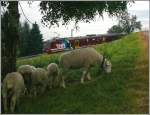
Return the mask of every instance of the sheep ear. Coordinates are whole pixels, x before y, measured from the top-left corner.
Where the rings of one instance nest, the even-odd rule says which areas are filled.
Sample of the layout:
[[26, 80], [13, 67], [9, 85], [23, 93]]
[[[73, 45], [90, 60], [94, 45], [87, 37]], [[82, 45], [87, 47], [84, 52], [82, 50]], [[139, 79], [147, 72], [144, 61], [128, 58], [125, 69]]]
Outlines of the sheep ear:
[[106, 60], [105, 63], [107, 66], [109, 64], [108, 60]]
[[107, 63], [110, 63], [109, 59], [108, 61], [107, 59]]
[[107, 60], [107, 64], [110, 65], [111, 65], [111, 62]]

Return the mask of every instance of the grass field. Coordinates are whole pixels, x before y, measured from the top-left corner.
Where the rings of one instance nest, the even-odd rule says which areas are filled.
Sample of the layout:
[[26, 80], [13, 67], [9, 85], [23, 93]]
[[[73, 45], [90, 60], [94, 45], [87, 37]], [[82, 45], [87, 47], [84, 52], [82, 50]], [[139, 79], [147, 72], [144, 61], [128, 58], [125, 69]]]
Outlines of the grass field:
[[[38, 113], [43, 114], [41, 113], [54, 114], [52, 113], [63, 114], [68, 113], [72, 114], [77, 113], [75, 114], [83, 113], [87, 114], [91, 114], [98, 113], [96, 114], [123, 113], [148, 113], [148, 54], [147, 47], [144, 47], [143, 39], [141, 37], [139, 33], [134, 33], [127, 36], [122, 39], [109, 43], [95, 46], [96, 50], [106, 55], [111, 60], [112, 64], [112, 71], [110, 74], [106, 74], [101, 71], [98, 71], [98, 66], [93, 67], [91, 70], [91, 74], [92, 80], [90, 81], [86, 81], [85, 84], [80, 84], [80, 77], [82, 74], [82, 70], [70, 70], [66, 75], [67, 89], [59, 88], [51, 89], [44, 94], [40, 96], [31, 98], [32, 97], [23, 97], [21, 103], [19, 107], [16, 111], [16, 113]], [[29, 59], [17, 60], [17, 66], [24, 64], [29, 64], [38, 67], [46, 68], [47, 65], [52, 62], [58, 63], [58, 60], [60, 53], [48, 55], [47, 54]]]

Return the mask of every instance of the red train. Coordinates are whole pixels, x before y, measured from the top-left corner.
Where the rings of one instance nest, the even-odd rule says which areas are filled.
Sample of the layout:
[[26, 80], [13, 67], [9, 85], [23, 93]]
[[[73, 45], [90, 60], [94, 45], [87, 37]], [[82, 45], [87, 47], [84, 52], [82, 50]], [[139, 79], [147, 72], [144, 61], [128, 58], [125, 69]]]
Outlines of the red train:
[[90, 35], [78, 37], [74, 37], [62, 38], [55, 38], [51, 40], [49, 40], [45, 42], [44, 43], [44, 47], [43, 51], [47, 53], [59, 52], [60, 51], [70, 50], [71, 48], [75, 49], [76, 48], [83, 47], [87, 47], [89, 45], [93, 45], [100, 44], [104, 42], [109, 42], [113, 40], [115, 40], [121, 38], [121, 36], [126, 35], [124, 34], [103, 34], [99, 35]]

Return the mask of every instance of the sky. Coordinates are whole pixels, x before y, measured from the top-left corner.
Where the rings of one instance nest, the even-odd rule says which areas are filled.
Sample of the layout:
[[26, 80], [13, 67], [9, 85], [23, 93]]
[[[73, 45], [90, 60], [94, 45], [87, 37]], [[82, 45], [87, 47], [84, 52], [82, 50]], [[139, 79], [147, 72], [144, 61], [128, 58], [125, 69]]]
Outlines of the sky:
[[[35, 23], [35, 22], [39, 25], [41, 33], [43, 36], [44, 41], [50, 39], [51, 39], [54, 37], [70, 37], [71, 35], [71, 29], [75, 28], [74, 27], [74, 23], [72, 22], [67, 26], [62, 26], [58, 27], [56, 26], [52, 26], [50, 29], [44, 26], [41, 22], [42, 15], [40, 14], [39, 5], [40, 1], [34, 1], [29, 7], [29, 4], [27, 4], [27, 1], [20, 1], [20, 3], [24, 12], [24, 13], [29, 20], [31, 22], [29, 26], [33, 25], [31, 23]], [[107, 13], [103, 13], [104, 17], [103, 19], [96, 16], [96, 17], [95, 21], [91, 21], [91, 23], [87, 23], [79, 22], [78, 27], [79, 25], [79, 29], [73, 31], [73, 36], [84, 36], [88, 34], [103, 34], [107, 33], [108, 29], [112, 27], [114, 25], [118, 23], [117, 18], [112, 18], [108, 17]], [[145, 28], [149, 29], [149, 1], [135, 1], [135, 3], [127, 6], [128, 10], [131, 15], [136, 15], [137, 17], [137, 21], [141, 21], [142, 25], [142, 28], [145, 29]], [[19, 10], [20, 16], [21, 14], [20, 20], [22, 23], [27, 20], [24, 16], [20, 7], [19, 6]]]

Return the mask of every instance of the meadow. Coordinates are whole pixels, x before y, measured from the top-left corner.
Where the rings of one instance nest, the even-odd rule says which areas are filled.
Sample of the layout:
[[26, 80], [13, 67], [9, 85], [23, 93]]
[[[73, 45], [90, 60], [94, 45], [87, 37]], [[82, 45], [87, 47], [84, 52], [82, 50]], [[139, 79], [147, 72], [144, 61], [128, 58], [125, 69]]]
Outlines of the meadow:
[[[48, 91], [44, 94], [36, 97], [22, 97], [21, 103], [19, 107], [15, 113], [36, 114], [36, 113], [41, 114], [55, 114], [53, 113], [62, 114], [78, 114], [82, 113], [87, 114], [101, 114], [122, 113], [126, 114], [133, 113], [148, 113], [148, 57], [148, 53], [143, 45], [143, 41], [139, 33], [133, 33], [126, 36], [121, 39], [115, 41], [94, 46], [98, 52], [103, 54], [111, 61], [112, 65], [112, 72], [109, 74], [104, 73], [101, 69], [99, 72], [99, 66], [97, 65], [90, 70], [92, 79], [91, 81], [87, 81], [83, 84], [80, 84], [80, 77], [82, 74], [82, 69], [76, 70], [70, 70], [66, 75], [66, 89], [60, 88], [55, 88]], [[21, 65], [26, 64], [34, 65], [35, 67], [39, 67], [46, 68], [49, 63], [53, 62], [58, 63], [59, 57], [61, 53], [57, 53], [53, 54], [44, 54], [40, 56], [28, 59], [21, 59], [17, 60], [17, 67]]]

